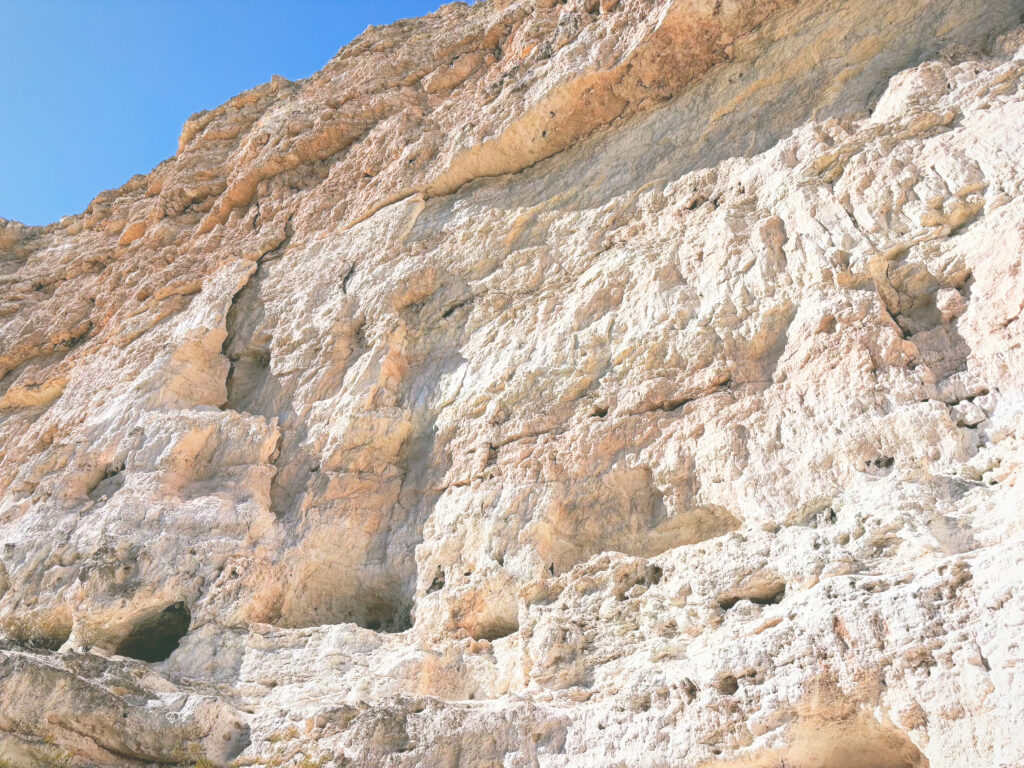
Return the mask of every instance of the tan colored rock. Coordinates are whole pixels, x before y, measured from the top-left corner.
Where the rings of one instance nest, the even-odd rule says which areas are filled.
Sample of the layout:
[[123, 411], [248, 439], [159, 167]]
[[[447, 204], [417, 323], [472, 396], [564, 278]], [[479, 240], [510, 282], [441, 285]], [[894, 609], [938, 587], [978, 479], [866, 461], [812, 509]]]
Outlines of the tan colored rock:
[[306, 82], [272, 81], [186, 123], [175, 157], [48, 228], [0, 221], [0, 754], [18, 766], [190, 764], [369, 766], [930, 768], [1024, 764], [1021, 626], [1024, 621], [1021, 465], [1024, 454], [1024, 162], [1024, 7], [1019, 0], [740, 2], [490, 0], [367, 31]]

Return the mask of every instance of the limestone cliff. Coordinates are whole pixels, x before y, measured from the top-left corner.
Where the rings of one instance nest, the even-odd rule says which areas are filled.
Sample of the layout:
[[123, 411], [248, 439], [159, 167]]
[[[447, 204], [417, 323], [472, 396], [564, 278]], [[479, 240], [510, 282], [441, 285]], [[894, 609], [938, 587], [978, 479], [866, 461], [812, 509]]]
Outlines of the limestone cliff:
[[1024, 347], [1024, 0], [487, 0], [367, 31], [306, 82], [275, 80], [187, 121], [175, 156], [57, 224], [34, 229], [0, 219], [0, 765], [187, 765], [490, 768], [740, 768], [973, 768], [1024, 765]]

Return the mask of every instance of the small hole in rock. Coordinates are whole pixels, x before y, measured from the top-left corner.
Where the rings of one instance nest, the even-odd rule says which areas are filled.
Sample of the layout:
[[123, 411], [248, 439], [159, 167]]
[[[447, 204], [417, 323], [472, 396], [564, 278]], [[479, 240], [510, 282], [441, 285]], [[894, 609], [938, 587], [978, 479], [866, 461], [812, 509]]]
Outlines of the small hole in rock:
[[445, 583], [445, 577], [443, 571], [439, 568], [430, 586], [427, 590], [427, 595], [438, 591], [444, 587]]

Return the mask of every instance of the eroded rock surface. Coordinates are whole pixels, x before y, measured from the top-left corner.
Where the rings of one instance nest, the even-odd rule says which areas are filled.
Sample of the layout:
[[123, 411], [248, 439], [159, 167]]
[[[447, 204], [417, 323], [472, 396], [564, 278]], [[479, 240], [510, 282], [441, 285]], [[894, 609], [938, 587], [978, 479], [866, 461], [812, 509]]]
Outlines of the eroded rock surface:
[[1020, 0], [492, 0], [365, 32], [307, 82], [272, 81], [186, 123], [176, 156], [49, 228], [0, 221], [0, 756], [18, 766], [187, 764], [305, 766], [950, 768], [1024, 765], [1024, 589], [1021, 469], [1024, 443], [1024, 3]]

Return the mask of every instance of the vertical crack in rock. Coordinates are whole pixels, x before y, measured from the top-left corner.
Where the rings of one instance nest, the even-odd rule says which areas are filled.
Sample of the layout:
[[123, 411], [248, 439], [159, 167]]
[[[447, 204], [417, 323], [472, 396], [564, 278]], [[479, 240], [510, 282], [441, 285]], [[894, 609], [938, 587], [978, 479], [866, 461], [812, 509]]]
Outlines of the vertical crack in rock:
[[[266, 416], [278, 415], [260, 412], [262, 390], [270, 381], [270, 334], [258, 330], [264, 315], [263, 306], [259, 296], [265, 273], [264, 265], [260, 263], [248, 280], [233, 297], [225, 319], [226, 335], [222, 346], [223, 352], [230, 362], [229, 372], [225, 384], [227, 391], [227, 400], [224, 407], [231, 410], [255, 413]], [[267, 401], [267, 397], [263, 395], [262, 400]]]

